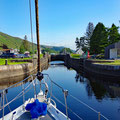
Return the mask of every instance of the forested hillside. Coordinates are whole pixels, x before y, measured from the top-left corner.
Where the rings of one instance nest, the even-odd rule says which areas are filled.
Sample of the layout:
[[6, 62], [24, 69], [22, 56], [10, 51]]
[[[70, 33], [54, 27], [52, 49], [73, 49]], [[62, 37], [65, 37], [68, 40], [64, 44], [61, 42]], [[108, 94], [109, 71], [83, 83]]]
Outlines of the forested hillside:
[[[0, 32], [0, 49], [3, 49], [3, 45], [5, 45], [9, 48], [11, 48], [16, 49], [14, 48], [20, 49], [20, 47], [22, 43], [23, 39], [16, 37], [11, 36], [7, 34]], [[55, 46], [53, 46], [41, 45], [41, 49], [44, 50], [48, 52], [59, 52], [65, 47], [59, 46], [61, 47]], [[32, 52], [32, 44], [33, 43], [29, 42], [30, 49]], [[34, 50], [38, 49], [37, 48], [37, 46], [35, 43], [34, 45]]]

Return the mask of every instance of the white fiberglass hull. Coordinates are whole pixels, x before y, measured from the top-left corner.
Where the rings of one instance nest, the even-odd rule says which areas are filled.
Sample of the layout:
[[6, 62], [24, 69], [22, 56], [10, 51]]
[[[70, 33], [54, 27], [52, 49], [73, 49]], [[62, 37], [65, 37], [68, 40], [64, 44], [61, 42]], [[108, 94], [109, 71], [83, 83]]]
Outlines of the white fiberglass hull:
[[[21, 105], [21, 106], [17, 108], [13, 111], [4, 116], [4, 120], [21, 120], [20, 116], [21, 118], [21, 115], [23, 119], [24, 117], [24, 120], [32, 120], [31, 117], [32, 116], [24, 116], [22, 115], [26, 112], [28, 112], [23, 109], [24, 105]], [[52, 119], [50, 120], [68, 120], [65, 114], [64, 114], [60, 111], [52, 104], [51, 103], [47, 106], [48, 108], [48, 110], [47, 110], [49, 114], [47, 115], [47, 119], [49, 117]], [[44, 116], [43, 119], [45, 120], [46, 120], [46, 119]], [[0, 120], [3, 120], [2, 117]], [[16, 114], [13, 114], [14, 113]], [[41, 119], [42, 120], [42, 117]]]

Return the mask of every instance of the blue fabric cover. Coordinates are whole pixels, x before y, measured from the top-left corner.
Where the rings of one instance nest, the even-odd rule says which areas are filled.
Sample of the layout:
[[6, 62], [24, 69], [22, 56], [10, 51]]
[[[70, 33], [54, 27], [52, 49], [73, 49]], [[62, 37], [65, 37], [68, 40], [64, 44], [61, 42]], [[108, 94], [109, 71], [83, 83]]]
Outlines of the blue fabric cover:
[[28, 103], [25, 108], [26, 110], [30, 111], [32, 118], [37, 118], [41, 115], [46, 115], [47, 113], [47, 104], [45, 103], [39, 102], [37, 98], [33, 103]]

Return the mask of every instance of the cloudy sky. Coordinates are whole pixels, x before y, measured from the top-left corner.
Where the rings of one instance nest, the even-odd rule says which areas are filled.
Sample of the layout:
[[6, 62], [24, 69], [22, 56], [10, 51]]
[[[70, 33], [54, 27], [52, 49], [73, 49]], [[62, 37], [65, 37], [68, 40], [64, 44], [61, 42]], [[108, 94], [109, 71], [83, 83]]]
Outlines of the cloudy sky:
[[[114, 23], [118, 26], [120, 26], [119, 19], [120, 21], [120, 0], [39, 0], [39, 13], [40, 33], [40, 38], [41, 44], [47, 45], [62, 46], [70, 47], [71, 49], [75, 49], [75, 38], [83, 36], [86, 30], [86, 28], [89, 22], [93, 22], [94, 26], [95, 25], [99, 22], [103, 22], [106, 27], [110, 27], [112, 23]], [[0, 31], [8, 34], [14, 36], [24, 38], [24, 35], [27, 35], [30, 42], [30, 25], [29, 4], [29, 0], [0, 0]], [[32, 13], [33, 29], [34, 41], [36, 44], [35, 23], [35, 9], [34, 0], [31, 0], [32, 6]]]

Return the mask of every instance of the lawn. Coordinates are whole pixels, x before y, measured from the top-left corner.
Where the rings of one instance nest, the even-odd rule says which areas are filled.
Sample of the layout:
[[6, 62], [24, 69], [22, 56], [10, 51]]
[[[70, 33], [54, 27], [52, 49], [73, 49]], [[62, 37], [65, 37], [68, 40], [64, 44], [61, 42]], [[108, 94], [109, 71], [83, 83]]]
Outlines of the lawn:
[[97, 64], [110, 65], [120, 65], [120, 60], [114, 60], [114, 62], [110, 62], [102, 63], [95, 63]]
[[[12, 62], [10, 61], [14, 59], [8, 59], [7, 58], [8, 61], [8, 65], [21, 64], [26, 63], [28, 62]], [[0, 59], [0, 65], [5, 65], [5, 60], [7, 59], [4, 59]]]
[[72, 58], [80, 58], [81, 55], [79, 54], [70, 54]]
[[[5, 60], [7, 59], [8, 61], [8, 65], [20, 64], [29, 63], [27, 62], [11, 62], [11, 60], [28, 60], [33, 58], [31, 57], [28, 58], [0, 58], [0, 65], [5, 65]], [[40, 56], [42, 59], [43, 55], [43, 54], [41, 54]]]

